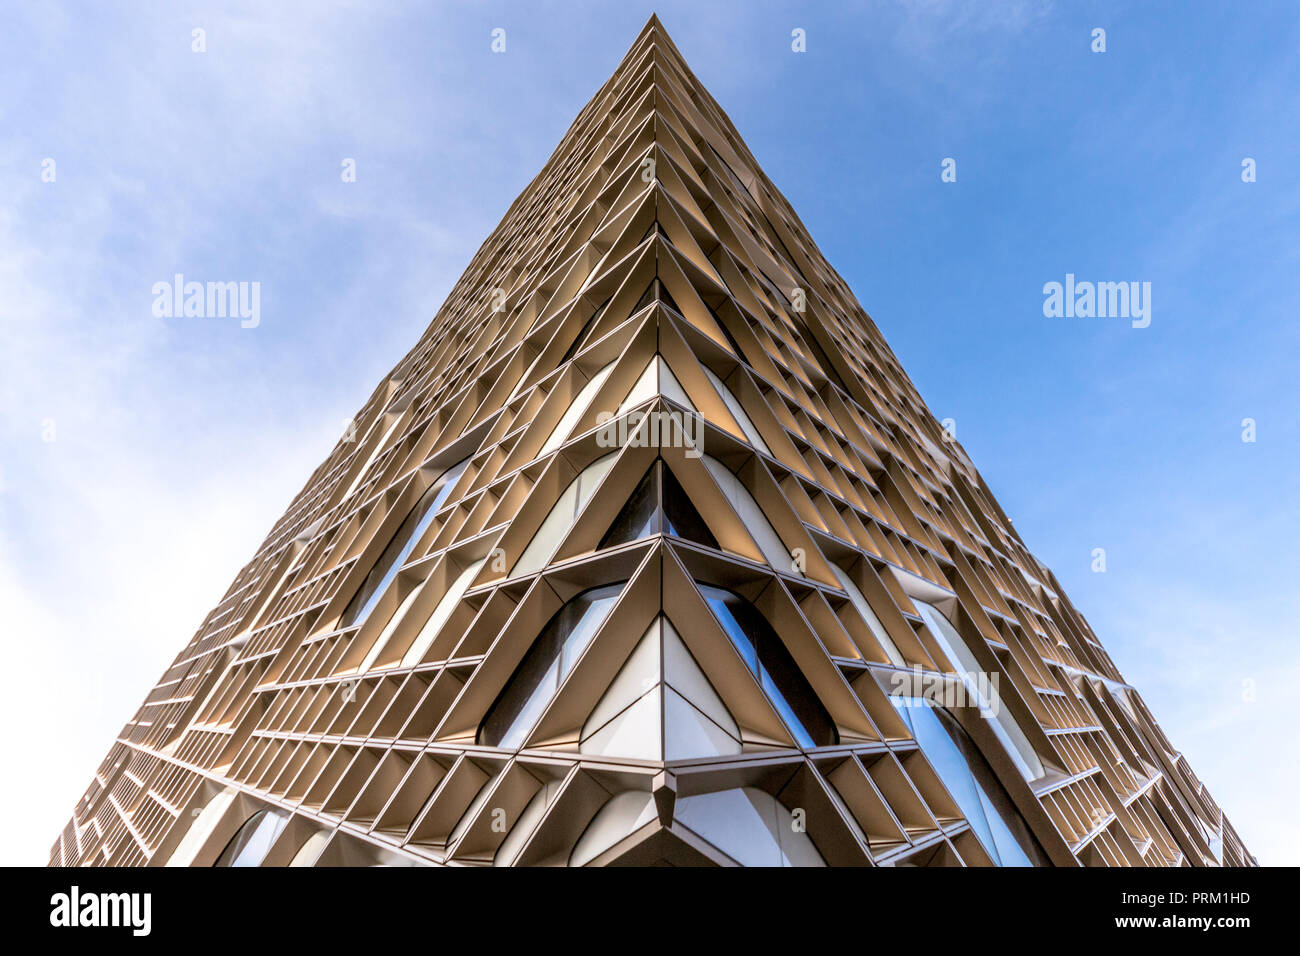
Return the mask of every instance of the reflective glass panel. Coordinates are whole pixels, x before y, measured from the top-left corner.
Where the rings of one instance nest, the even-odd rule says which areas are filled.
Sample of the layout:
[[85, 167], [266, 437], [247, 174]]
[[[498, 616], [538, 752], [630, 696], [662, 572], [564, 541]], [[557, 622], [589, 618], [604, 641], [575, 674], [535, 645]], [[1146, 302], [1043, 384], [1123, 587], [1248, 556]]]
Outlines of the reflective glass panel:
[[287, 815], [262, 809], [247, 820], [231, 840], [213, 866], [218, 867], [251, 867], [259, 865], [288, 821]]
[[761, 613], [737, 594], [720, 588], [700, 584], [701, 591], [715, 616], [800, 746], [808, 749], [837, 743], [838, 735], [833, 722], [785, 647]]
[[522, 660], [484, 719], [478, 734], [479, 744], [513, 749], [519, 747], [611, 609], [623, 587], [621, 583], [590, 590], [574, 598], [554, 615]]
[[468, 463], [465, 459], [448, 469], [429, 487], [404, 521], [375, 565], [340, 620], [340, 627], [347, 627], [365, 620], [382, 597], [452, 491]]

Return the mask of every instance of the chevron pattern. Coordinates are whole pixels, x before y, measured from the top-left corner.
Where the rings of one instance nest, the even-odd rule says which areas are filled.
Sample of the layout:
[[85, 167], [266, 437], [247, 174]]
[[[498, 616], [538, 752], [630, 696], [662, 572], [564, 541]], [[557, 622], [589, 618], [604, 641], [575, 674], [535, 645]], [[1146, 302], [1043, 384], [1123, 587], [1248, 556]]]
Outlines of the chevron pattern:
[[52, 849], [52, 865], [1188, 865], [1252, 865], [1236, 833], [1056, 582], [1024, 546], [964, 451], [933, 418], [876, 328], [654, 18], [475, 257], [420, 341], [387, 377], [124, 729]]

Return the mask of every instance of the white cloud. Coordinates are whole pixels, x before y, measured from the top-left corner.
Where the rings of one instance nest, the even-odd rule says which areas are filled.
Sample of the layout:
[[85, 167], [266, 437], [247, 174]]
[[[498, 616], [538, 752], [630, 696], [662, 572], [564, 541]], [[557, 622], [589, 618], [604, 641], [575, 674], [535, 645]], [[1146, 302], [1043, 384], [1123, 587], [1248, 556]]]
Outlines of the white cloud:
[[[0, 726], [38, 730], [12, 734], [10, 767], [22, 768], [23, 786], [5, 788], [0, 813], [28, 823], [0, 833], [0, 862], [41, 864], [108, 745], [247, 560], [389, 364], [397, 360], [432, 314], [428, 288], [450, 280], [442, 267], [419, 269], [422, 252], [459, 229], [453, 220], [433, 229], [379, 191], [349, 193], [347, 209], [362, 226], [347, 275], [321, 275], [308, 250], [331, 203], [310, 188], [288, 198], [264, 227], [242, 205], [274, 196], [277, 169], [267, 153], [322, 163], [325, 181], [337, 180], [337, 150], [324, 143], [343, 125], [362, 143], [388, 143], [394, 120], [368, 117], [362, 107], [373, 91], [351, 81], [323, 91], [310, 83], [319, 32], [349, 37], [352, 6], [311, 3], [266, 14], [278, 22], [209, 18], [209, 59], [189, 53], [186, 21], [175, 15], [139, 17], [130, 40], [91, 37], [90, 61], [66, 73], [0, 151], [0, 176], [7, 201], [0, 209], [0, 386], [0, 608], [0, 637], [14, 678], [0, 701]], [[151, 285], [175, 271], [204, 279], [271, 278], [258, 330], [153, 317]], [[35, 56], [57, 59], [88, 39], [76, 23], [29, 8]], [[197, 263], [240, 262], [255, 275], [194, 275]], [[58, 179], [41, 183], [39, 159], [54, 154]], [[105, 74], [120, 86], [112, 103], [95, 93]], [[363, 321], [371, 324], [361, 348], [342, 349]], [[53, 421], [53, 441], [41, 440], [45, 421]], [[373, 60], [379, 51], [357, 49], [357, 60]], [[79, 137], [49, 146], [71, 128]], [[396, 318], [376, 323], [373, 309]]]

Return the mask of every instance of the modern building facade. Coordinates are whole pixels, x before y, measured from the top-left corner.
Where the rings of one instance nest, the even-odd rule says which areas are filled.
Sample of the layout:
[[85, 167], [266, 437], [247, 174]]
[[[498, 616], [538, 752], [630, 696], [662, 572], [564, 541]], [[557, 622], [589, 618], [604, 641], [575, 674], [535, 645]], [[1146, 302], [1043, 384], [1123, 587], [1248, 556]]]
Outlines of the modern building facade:
[[1056, 582], [1024, 546], [964, 451], [936, 422], [875, 327], [654, 18], [478, 253], [421, 340], [387, 377], [119, 736], [51, 851], [52, 865], [986, 865], [1239, 866], [1253, 863], [1234, 830]]

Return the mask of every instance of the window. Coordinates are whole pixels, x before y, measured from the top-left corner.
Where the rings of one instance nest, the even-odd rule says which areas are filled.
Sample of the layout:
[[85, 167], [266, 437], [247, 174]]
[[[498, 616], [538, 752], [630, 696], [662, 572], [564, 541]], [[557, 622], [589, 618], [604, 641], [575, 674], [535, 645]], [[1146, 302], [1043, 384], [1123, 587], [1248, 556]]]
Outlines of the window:
[[572, 599], [553, 616], [526, 654], [485, 717], [478, 733], [478, 744], [515, 750], [520, 746], [609, 613], [622, 590], [623, 583], [591, 589]]
[[700, 584], [701, 592], [724, 630], [799, 745], [806, 749], [836, 744], [838, 736], [834, 723], [781, 640], [761, 613], [742, 597], [728, 590]]
[[169, 867], [190, 866], [201, 849], [215, 830], [238, 795], [238, 791], [233, 788], [226, 788], [211, 798], [193, 821], [180, 842], [170, 855], [165, 865]]
[[[633, 315], [655, 301], [660, 301], [681, 316], [681, 311], [661, 280], [656, 276], [647, 287], [632, 310]], [[667, 235], [656, 220], [644, 238], [648, 238], [652, 230], [667, 239]]]
[[260, 810], [252, 815], [240, 828], [213, 865], [217, 867], [254, 867], [260, 864], [289, 820], [286, 814], [268, 810]]
[[702, 455], [703, 461], [769, 564], [776, 569], [796, 574], [800, 573], [785, 545], [741, 480], [718, 460], [708, 455]]
[[539, 451], [536, 457], [543, 457], [561, 446], [591, 402], [596, 393], [605, 382], [616, 363], [610, 362], [598, 371], [584, 384], [568, 407]]
[[386, 446], [389, 439], [401, 420], [402, 416], [390, 410], [377, 418], [367, 431], [362, 443], [368, 440], [385, 418], [389, 419], [384, 431], [372, 446], [369, 454], [364, 464], [359, 468], [344, 495], [344, 499], [349, 498], [362, 482], [377, 457]]
[[634, 490], [627, 503], [606, 532], [599, 545], [601, 549], [659, 534], [670, 535], [694, 541], [714, 549], [719, 548], [716, 540], [669, 468], [659, 458], [648, 470]]
[[573, 526], [581, 512], [601, 481], [613, 465], [618, 452], [611, 452], [586, 467], [564, 490], [521, 555], [511, 572], [512, 577], [530, 574], [546, 566], [563, 538]]
[[1048, 865], [1048, 861], [1020, 814], [974, 743], [949, 712], [918, 698], [895, 698], [895, 703], [924, 755], [941, 779], [994, 863], [1000, 866]]
[[987, 682], [979, 680], [983, 670], [965, 642], [947, 617], [934, 606], [914, 598], [913, 604], [949, 660], [958, 669], [957, 673], [971, 699], [975, 701], [983, 716], [990, 720], [990, 726], [1025, 779], [1031, 782], [1043, 777], [1046, 772], [1040, 759], [1016, 721], [998, 699], [990, 700], [986, 693]]
[[313, 867], [321, 855], [331, 835], [331, 831], [325, 830], [319, 830], [312, 833], [298, 850], [288, 864], [289, 867]]
[[[793, 814], [770, 794], [756, 788], [744, 787], [679, 798], [674, 805], [674, 824], [688, 829], [697, 837], [741, 865], [760, 867], [812, 866], [819, 867], [827, 865], [808, 834], [795, 824]], [[594, 816], [575, 845], [569, 859], [569, 866], [584, 866], [629, 837], [659, 826], [657, 810], [652, 795], [644, 791], [625, 791], [612, 796]]]
[[864, 595], [845, 571], [832, 562], [831, 569], [843, 589], [849, 596], [851, 602], [867, 624], [873, 635], [884, 651], [890, 662], [899, 667], [907, 667], [906, 661], [891, 638], [872, 610]]
[[741, 427], [742, 431], [752, 446], [765, 454], [771, 454], [761, 435], [739, 401], [726, 384], [711, 370], [705, 365], [704, 371], [733, 417]]
[[657, 819], [657, 810], [651, 793], [644, 791], [625, 791], [610, 798], [594, 816], [573, 848], [568, 863], [573, 867], [584, 866], [624, 839]]
[[746, 787], [684, 797], [676, 802], [674, 819], [743, 866], [765, 867], [826, 866], [825, 862], [806, 832], [796, 826], [792, 813], [771, 795], [757, 788]]
[[585, 322], [559, 362], [557, 367], [564, 365], [578, 353], [586, 342], [590, 332], [611, 301], [612, 297], [606, 299]]
[[409, 667], [419, 663], [461, 599], [466, 590], [475, 578], [484, 563], [484, 558], [472, 563], [461, 572], [451, 584], [431, 613], [420, 633], [404, 654], [400, 666]]
[[403, 601], [369, 651], [357, 671], [361, 673], [369, 672], [379, 661], [384, 666], [395, 666], [409, 667], [419, 663], [484, 563], [483, 558], [470, 564], [451, 582], [418, 635], [404, 653], [399, 662], [394, 659], [395, 650], [388, 647], [393, 633], [401, 622], [410, 606], [423, 589], [424, 584], [413, 588]]
[[360, 589], [342, 615], [339, 627], [347, 627], [364, 621], [382, 597], [452, 491], [469, 462], [467, 458], [449, 468], [426, 490], [400, 527], [374, 566]]
[[631, 409], [655, 396], [660, 394], [694, 411], [694, 405], [661, 355], [656, 354], [647, 365], [644, 371], [619, 407], [617, 415], [621, 416]]
[[620, 417], [629, 410], [658, 395], [660, 390], [659, 375], [660, 358], [656, 355], [647, 365], [619, 407], [615, 417]]

